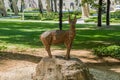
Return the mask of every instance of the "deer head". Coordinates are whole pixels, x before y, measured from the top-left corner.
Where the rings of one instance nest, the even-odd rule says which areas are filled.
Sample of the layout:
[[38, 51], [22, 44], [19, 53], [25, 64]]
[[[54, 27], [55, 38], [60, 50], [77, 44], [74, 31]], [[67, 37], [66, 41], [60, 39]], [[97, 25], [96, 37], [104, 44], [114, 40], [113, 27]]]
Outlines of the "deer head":
[[70, 30], [73, 30], [71, 31], [75, 30], [75, 26], [77, 21], [76, 16], [75, 14], [74, 20], [73, 18], [72, 20], [69, 14], [69, 21], [68, 19], [70, 26]]

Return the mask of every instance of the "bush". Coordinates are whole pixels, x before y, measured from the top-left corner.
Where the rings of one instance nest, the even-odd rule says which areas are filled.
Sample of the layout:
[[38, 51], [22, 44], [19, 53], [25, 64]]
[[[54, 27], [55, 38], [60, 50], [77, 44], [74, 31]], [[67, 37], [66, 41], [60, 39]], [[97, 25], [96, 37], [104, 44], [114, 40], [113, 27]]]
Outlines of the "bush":
[[[120, 11], [115, 11], [117, 12], [111, 12], [110, 14], [111, 18], [110, 16], [110, 22], [113, 23], [120, 23]], [[91, 17], [93, 18], [86, 19], [85, 22], [97, 22], [97, 17]], [[106, 14], [103, 14], [102, 18], [102, 22], [106, 22]], [[92, 14], [91, 13], [91, 15], [92, 15]]]
[[[59, 13], [57, 12], [52, 12], [50, 13], [42, 13], [44, 14], [38, 13], [24, 13], [24, 16], [25, 20], [40, 20], [44, 21], [45, 20], [49, 20], [58, 21], [59, 19]], [[74, 12], [70, 12], [72, 13], [66, 12], [63, 13], [63, 17], [62, 20], [64, 21], [68, 20], [69, 13], [71, 15], [76, 15], [78, 19], [79, 18], [81, 17], [81, 13], [76, 11]]]
[[58, 13], [53, 13], [55, 12], [51, 13], [47, 13], [39, 14], [38, 17], [40, 20], [54, 20], [58, 18]]
[[5, 46], [0, 46], [0, 51], [3, 51], [8, 48]]
[[116, 11], [116, 12], [109, 13], [111, 14], [111, 18], [120, 19], [120, 11]]
[[112, 46], [104, 47], [93, 48], [93, 53], [98, 56], [109, 56], [117, 58], [120, 58], [120, 46], [114, 45], [110, 45]]
[[96, 12], [98, 11], [92, 10], [90, 10], [90, 15], [92, 15], [92, 16], [98, 13]]

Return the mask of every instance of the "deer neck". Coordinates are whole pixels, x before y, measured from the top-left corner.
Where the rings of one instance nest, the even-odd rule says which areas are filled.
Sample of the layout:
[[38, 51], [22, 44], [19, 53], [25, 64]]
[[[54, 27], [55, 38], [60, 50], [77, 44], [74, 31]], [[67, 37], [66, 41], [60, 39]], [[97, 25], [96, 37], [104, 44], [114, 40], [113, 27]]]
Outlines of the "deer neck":
[[75, 29], [75, 26], [70, 26], [70, 33], [71, 31], [74, 35], [76, 31]]
[[76, 32], [75, 27], [71, 26], [70, 27], [69, 33], [71, 38], [74, 38]]

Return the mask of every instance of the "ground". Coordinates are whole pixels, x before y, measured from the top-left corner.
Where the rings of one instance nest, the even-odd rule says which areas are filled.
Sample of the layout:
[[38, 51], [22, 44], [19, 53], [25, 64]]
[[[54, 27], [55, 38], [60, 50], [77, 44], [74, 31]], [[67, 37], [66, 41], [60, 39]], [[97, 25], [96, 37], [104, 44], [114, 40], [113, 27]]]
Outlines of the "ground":
[[[8, 80], [13, 79], [11, 80], [31, 80], [31, 77], [30, 77], [32, 72], [35, 71], [36, 64], [42, 59], [42, 57], [48, 56], [47, 55], [46, 51], [42, 48], [39, 49], [32, 49], [34, 50], [29, 49], [25, 51], [19, 52], [17, 50], [12, 52], [2, 52], [3, 54], [4, 55], [0, 56], [0, 80], [3, 79], [1, 80], [6, 80], [6, 79]], [[105, 57], [101, 58], [93, 55], [91, 51], [85, 50], [73, 50], [72, 49], [71, 54], [72, 57], [76, 57], [83, 61], [89, 68], [96, 69], [101, 71], [105, 71], [109, 73], [111, 73], [115, 75], [120, 75], [120, 60], [109, 57]], [[60, 50], [52, 49], [52, 53], [53, 55], [62, 56], [60, 55], [64, 56], [65, 54], [65, 50]], [[19, 76], [19, 78], [20, 79], [14, 79], [12, 76], [14, 75]], [[120, 79], [114, 79], [116, 78], [112, 79], [110, 80], [120, 80]], [[28, 79], [28, 78], [25, 79], [26, 76], [30, 78]], [[20, 73], [21, 75], [19, 75]], [[10, 79], [8, 79], [9, 77]], [[20, 77], [21, 76], [21, 79]], [[23, 78], [24, 76], [24, 79]]]

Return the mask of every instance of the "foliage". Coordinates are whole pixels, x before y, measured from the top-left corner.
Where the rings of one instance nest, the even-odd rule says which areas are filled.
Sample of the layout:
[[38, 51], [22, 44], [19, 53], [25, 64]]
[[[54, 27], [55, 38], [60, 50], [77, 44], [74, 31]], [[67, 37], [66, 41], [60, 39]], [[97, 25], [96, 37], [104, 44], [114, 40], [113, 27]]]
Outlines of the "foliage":
[[120, 11], [115, 11], [117, 12], [111, 12], [111, 18], [118, 19], [120, 19]]
[[53, 13], [55, 12], [51, 13], [48, 13], [40, 14], [39, 13], [38, 18], [43, 21], [44, 20], [58, 20], [59, 15], [57, 14], [59, 13]]
[[[90, 18], [85, 20], [85, 22], [95, 22], [96, 24], [97, 20], [97, 17], [92, 17]], [[105, 22], [106, 20], [104, 15], [102, 18], [102, 22]]]
[[96, 10], [92, 10], [91, 8], [90, 13], [90, 15], [93, 16], [98, 13], [97, 12]]
[[[110, 20], [111, 23], [120, 23], [120, 13], [119, 15], [120, 11], [116, 11], [118, 12], [111, 12], [110, 15], [111, 15]], [[97, 17], [92, 17], [87, 19], [86, 18], [85, 22], [95, 22], [96, 24], [97, 20]], [[106, 22], [106, 17], [105, 16], [107, 15], [103, 14], [102, 18], [102, 22]]]
[[[25, 13], [24, 18], [25, 16], [25, 20], [40, 20], [44, 21], [45, 20], [49, 20], [58, 21], [59, 19], [59, 13], [52, 12], [50, 13], [44, 13], [42, 14], [38, 13], [40, 14], [36, 13], [38, 14], [34, 13], [30, 13], [32, 14], [28, 13], [29, 14]], [[76, 11], [74, 12], [64, 12], [63, 15], [63, 21], [68, 20], [69, 13], [71, 15], [77, 15], [77, 18], [80, 18], [81, 17], [81, 13]]]
[[0, 51], [3, 51], [7, 49], [7, 47], [3, 45], [1, 46], [0, 47]]
[[95, 55], [102, 56], [112, 56], [110, 57], [120, 58], [120, 46], [114, 45], [110, 45], [112, 46], [103, 47], [93, 48], [93, 51]]

